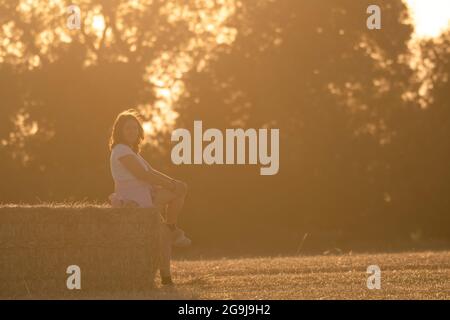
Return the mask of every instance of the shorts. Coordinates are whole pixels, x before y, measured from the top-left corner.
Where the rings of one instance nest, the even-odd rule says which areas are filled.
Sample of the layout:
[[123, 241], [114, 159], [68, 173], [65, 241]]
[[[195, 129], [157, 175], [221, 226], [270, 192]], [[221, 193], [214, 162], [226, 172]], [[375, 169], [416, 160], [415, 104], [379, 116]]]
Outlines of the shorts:
[[129, 181], [121, 181], [115, 183], [115, 197], [120, 200], [134, 201], [140, 208], [154, 208], [152, 193], [154, 192], [152, 186], [147, 183], [137, 180], [131, 180]]

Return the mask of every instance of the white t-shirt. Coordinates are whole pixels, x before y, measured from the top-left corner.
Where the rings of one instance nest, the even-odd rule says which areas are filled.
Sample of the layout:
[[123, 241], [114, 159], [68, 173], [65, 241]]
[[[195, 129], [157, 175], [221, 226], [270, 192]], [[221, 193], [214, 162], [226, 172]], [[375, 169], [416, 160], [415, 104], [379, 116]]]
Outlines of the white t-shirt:
[[122, 144], [116, 144], [111, 151], [110, 162], [111, 171], [114, 181], [121, 181], [138, 180], [135, 176], [123, 166], [119, 159], [127, 155], [132, 155], [136, 157], [136, 158], [142, 165], [147, 172], [150, 168], [150, 165], [146, 162], [144, 158], [138, 154], [135, 153], [128, 145]]

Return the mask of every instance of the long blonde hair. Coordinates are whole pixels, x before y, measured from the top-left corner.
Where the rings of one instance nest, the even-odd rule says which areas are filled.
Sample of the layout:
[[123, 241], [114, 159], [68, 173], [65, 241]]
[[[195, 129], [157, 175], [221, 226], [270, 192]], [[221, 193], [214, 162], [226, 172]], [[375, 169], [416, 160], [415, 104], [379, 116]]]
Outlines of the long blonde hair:
[[139, 113], [134, 109], [128, 109], [128, 110], [121, 112], [117, 117], [114, 123], [111, 136], [109, 144], [110, 150], [117, 144], [128, 144], [123, 137], [123, 129], [126, 121], [130, 120], [134, 120], [138, 123], [139, 129], [139, 134], [138, 138], [133, 145], [129, 145], [135, 153], [139, 153], [141, 144], [144, 138], [144, 131]]

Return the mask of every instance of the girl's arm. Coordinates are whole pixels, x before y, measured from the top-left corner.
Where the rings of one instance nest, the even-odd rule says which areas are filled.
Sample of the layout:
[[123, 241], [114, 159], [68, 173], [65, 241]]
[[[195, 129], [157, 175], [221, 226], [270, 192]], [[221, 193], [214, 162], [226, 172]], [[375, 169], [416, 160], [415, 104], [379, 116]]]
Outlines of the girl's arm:
[[118, 159], [124, 166], [128, 170], [138, 179], [149, 183], [150, 184], [159, 185], [165, 188], [175, 192], [182, 191], [180, 190], [186, 188], [186, 185], [182, 182], [174, 179], [150, 167], [148, 172], [145, 170], [139, 162], [134, 155], [127, 155]]

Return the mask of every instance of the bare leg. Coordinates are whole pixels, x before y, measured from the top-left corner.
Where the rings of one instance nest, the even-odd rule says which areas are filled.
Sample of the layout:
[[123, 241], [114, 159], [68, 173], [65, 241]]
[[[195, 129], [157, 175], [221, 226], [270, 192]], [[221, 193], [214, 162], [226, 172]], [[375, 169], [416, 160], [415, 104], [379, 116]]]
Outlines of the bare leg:
[[[155, 206], [161, 209], [161, 213], [167, 224], [176, 224], [179, 214], [183, 208], [186, 192], [179, 194], [177, 194], [169, 190], [162, 188], [156, 188], [154, 194], [153, 199]], [[161, 251], [160, 274], [161, 278], [171, 276], [171, 271], [170, 264], [172, 249], [171, 231], [167, 228], [162, 228], [161, 237]]]
[[186, 194], [186, 191], [181, 194], [177, 194], [169, 190], [163, 188], [159, 188], [155, 193], [154, 199], [153, 199], [156, 206], [162, 209], [164, 218], [168, 224], [176, 224], [178, 219], [179, 214], [184, 206], [184, 202]]
[[167, 205], [166, 216], [166, 220], [168, 224], [176, 224], [178, 219], [178, 216], [182, 209], [184, 205], [185, 196], [181, 196], [181, 197], [176, 198]]
[[171, 275], [171, 271], [170, 264], [172, 247], [169, 232], [170, 231], [166, 228], [161, 228], [161, 240], [160, 242], [161, 246], [160, 267], [160, 274], [161, 278], [163, 277], [167, 277]]

